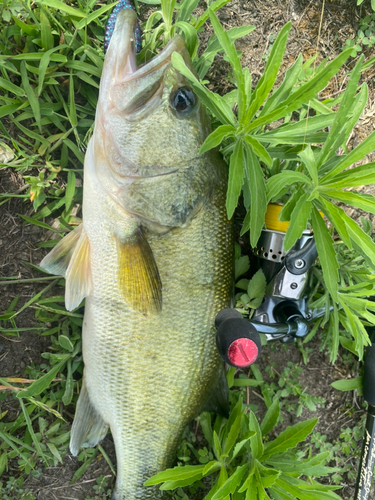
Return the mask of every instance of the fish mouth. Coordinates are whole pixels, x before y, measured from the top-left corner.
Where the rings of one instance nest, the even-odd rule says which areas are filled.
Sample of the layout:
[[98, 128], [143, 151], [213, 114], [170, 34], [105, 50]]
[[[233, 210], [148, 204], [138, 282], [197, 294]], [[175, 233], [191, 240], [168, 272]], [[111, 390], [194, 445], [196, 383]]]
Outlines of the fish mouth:
[[135, 33], [137, 19], [134, 11], [130, 9], [124, 9], [118, 14], [113, 34], [111, 38], [105, 60], [103, 71], [103, 75], [109, 75], [108, 84], [112, 86], [118, 84], [130, 84], [133, 82], [142, 80], [148, 82], [148, 78], [152, 73], [154, 82], [157, 77], [156, 73], [165, 71], [165, 66], [171, 64], [171, 55], [176, 51], [183, 55], [187, 52], [183, 38], [179, 35], [174, 36], [168, 43], [161, 52], [149, 61], [138, 67], [136, 62]]

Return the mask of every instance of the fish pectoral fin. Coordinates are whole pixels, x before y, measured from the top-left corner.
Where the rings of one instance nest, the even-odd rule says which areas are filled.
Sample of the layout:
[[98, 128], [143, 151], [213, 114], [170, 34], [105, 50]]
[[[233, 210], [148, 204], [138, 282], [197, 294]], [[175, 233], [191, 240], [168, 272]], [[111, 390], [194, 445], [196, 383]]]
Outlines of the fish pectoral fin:
[[94, 447], [106, 436], [109, 426], [104, 421], [91, 403], [84, 379], [83, 380], [82, 386], [77, 405], [71, 433], [70, 444], [70, 450], [73, 456], [77, 456], [81, 447]]
[[141, 229], [138, 227], [134, 233], [129, 237], [117, 237], [117, 241], [119, 272], [119, 287], [125, 302], [130, 305], [133, 309], [143, 314], [159, 314], [162, 308], [162, 286], [156, 262], [151, 248]]
[[80, 237], [72, 255], [66, 273], [65, 306], [68, 311], [71, 311], [80, 305], [83, 299], [88, 296], [92, 288], [92, 284], [90, 258], [90, 243], [84, 228], [82, 228]]
[[82, 233], [83, 225], [81, 224], [59, 241], [55, 247], [44, 257], [39, 266], [50, 274], [60, 275], [64, 275], [68, 267], [75, 248]]
[[224, 364], [220, 369], [219, 375], [215, 384], [209, 396], [203, 406], [201, 411], [214, 412], [228, 418], [230, 409], [229, 402], [229, 391], [225, 373]]

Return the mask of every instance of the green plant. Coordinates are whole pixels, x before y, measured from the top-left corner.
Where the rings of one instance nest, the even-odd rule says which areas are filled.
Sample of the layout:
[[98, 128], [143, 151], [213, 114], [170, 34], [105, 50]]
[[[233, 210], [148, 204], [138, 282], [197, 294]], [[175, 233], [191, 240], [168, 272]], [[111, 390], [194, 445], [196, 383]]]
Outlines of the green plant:
[[[285, 430], [274, 440], [269, 439], [268, 435], [278, 421], [280, 408], [277, 398], [274, 399], [260, 425], [254, 413], [243, 404], [242, 398], [232, 391], [231, 415], [228, 420], [218, 416], [212, 426], [210, 414], [203, 414], [201, 418], [202, 427], [207, 443], [201, 454], [205, 459], [200, 465], [180, 466], [162, 472], [147, 481], [146, 485], [162, 484], [160, 490], [173, 490], [198, 483], [203, 486], [209, 484], [205, 498], [214, 500], [225, 499], [230, 495], [236, 500], [270, 498], [277, 500], [281, 498], [305, 498], [304, 492], [308, 491], [308, 499], [339, 498], [333, 491], [338, 487], [319, 484], [315, 479], [337, 471], [337, 469], [326, 467], [325, 464], [329, 456], [329, 451], [313, 456], [297, 446], [306, 439], [317, 423], [317, 418], [301, 422]], [[302, 476], [308, 476], [309, 482], [298, 478]], [[211, 477], [211, 484], [206, 482], [206, 477]], [[212, 456], [213, 460], [206, 461]]]
[[86, 500], [103, 500], [111, 498], [111, 496], [112, 490], [108, 488], [108, 478], [102, 475], [96, 479], [96, 484], [92, 487], [95, 493], [94, 497], [90, 495], [86, 496]]
[[352, 48], [351, 57], [355, 57], [363, 50], [363, 46], [371, 48], [375, 45], [375, 11], [373, 14], [365, 16], [365, 17], [359, 21], [360, 27], [357, 33], [355, 40], [351, 39], [346, 39], [346, 45]]
[[27, 489], [22, 488], [24, 482], [23, 478], [18, 478], [10, 477], [8, 481], [4, 484], [5, 483], [0, 482], [0, 496], [1, 500], [36, 500], [34, 494]]

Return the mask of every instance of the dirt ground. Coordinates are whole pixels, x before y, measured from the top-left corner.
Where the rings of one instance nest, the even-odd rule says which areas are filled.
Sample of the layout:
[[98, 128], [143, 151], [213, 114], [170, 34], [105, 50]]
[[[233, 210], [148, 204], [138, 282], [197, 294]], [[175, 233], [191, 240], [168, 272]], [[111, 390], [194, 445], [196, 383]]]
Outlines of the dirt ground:
[[[287, 21], [293, 21], [283, 68], [284, 72], [302, 52], [305, 60], [318, 52], [317, 62], [325, 57], [331, 59], [340, 53], [347, 39], [355, 37], [361, 19], [370, 8], [366, 3], [357, 9], [355, 0], [289, 0], [233, 0], [219, 12], [219, 18], [226, 29], [244, 25], [256, 25], [256, 30], [236, 43], [237, 48], [243, 52], [242, 63], [249, 68], [255, 84], [261, 75], [270, 46], [278, 32]], [[341, 356], [334, 367], [329, 363], [327, 354], [319, 352], [319, 341], [314, 341], [308, 346], [312, 349], [308, 366], [304, 368], [299, 381], [309, 395], [325, 397], [326, 404], [315, 412], [303, 410], [301, 419], [318, 416], [320, 419], [315, 431], [327, 435], [328, 442], [337, 439], [343, 428], [357, 425], [364, 411], [361, 406], [361, 398], [357, 399], [353, 393], [339, 393], [329, 385], [332, 381], [357, 375], [357, 364], [346, 364]], [[32, 215], [32, 207], [21, 199], [14, 198], [0, 207], [0, 277], [17, 276], [21, 279], [36, 277], [38, 273], [24, 262], [38, 263], [47, 252], [35, 246], [37, 242], [46, 239], [45, 231], [24, 222], [18, 214]], [[104, 458], [99, 454], [82, 478], [73, 485], [68, 485], [80, 464], [75, 457], [67, 455], [62, 466], [43, 469], [40, 477], [29, 476], [24, 486], [32, 490], [38, 500], [85, 500], [88, 495], [93, 496], [92, 486], [100, 475], [108, 476], [111, 485], [113, 476]], [[6, 338], [0, 334], [0, 377], [22, 376], [26, 367], [32, 363], [38, 364], [42, 363], [41, 353], [48, 351], [49, 343], [48, 337], [39, 337], [36, 331], [23, 331], [20, 338]], [[369, 86], [369, 102], [359, 123], [348, 142], [350, 149], [371, 133], [375, 127], [375, 69], [370, 69], [361, 77]], [[289, 345], [286, 352], [283, 346], [265, 347], [259, 366], [266, 378], [265, 367], [275, 361], [277, 370], [281, 372], [289, 360], [296, 364], [302, 364], [302, 357], [296, 345]], [[20, 295], [18, 307], [45, 286], [14, 284], [0, 288], [0, 312], [5, 311], [15, 296]], [[227, 76], [229, 65], [218, 56], [209, 77], [211, 89], [221, 93], [227, 92], [232, 86]], [[24, 189], [22, 177], [8, 169], [0, 169], [0, 192], [19, 193]], [[345, 70], [350, 70], [353, 64], [351, 59], [345, 69], [323, 92], [324, 97], [337, 95], [345, 83]], [[20, 411], [17, 402], [10, 397], [0, 402], [0, 413], [8, 411], [8, 417], [14, 420]], [[36, 323], [33, 309], [28, 309], [18, 318], [17, 325], [21, 328], [32, 328]], [[349, 500], [354, 493], [353, 484], [343, 484], [343, 488], [338, 493], [345, 500]], [[110, 435], [103, 441], [103, 447], [115, 463], [114, 447]], [[250, 402], [261, 406], [260, 391], [250, 391]], [[209, 27], [200, 37], [206, 43], [213, 30]], [[18, 475], [18, 468], [15, 462], [6, 476]], [[141, 14], [145, 17], [149, 9], [143, 5]], [[298, 418], [293, 418], [285, 424], [295, 423]], [[350, 212], [351, 216], [358, 217], [358, 213]]]

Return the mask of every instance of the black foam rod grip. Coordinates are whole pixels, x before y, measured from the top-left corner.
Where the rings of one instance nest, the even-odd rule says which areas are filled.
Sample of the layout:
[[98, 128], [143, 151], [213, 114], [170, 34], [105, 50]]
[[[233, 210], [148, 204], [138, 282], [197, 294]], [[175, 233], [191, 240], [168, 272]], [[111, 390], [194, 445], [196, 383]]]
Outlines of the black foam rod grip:
[[217, 315], [215, 319], [215, 326], [217, 330], [219, 327], [225, 320], [233, 318], [243, 318], [240, 312], [237, 310], [231, 308], [227, 308], [220, 311]]
[[369, 335], [372, 345], [367, 348], [364, 366], [364, 371], [363, 392], [364, 398], [370, 405], [375, 406], [375, 327], [373, 327], [368, 330]]

